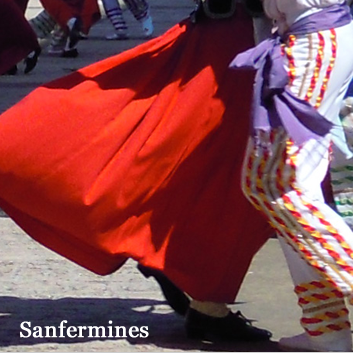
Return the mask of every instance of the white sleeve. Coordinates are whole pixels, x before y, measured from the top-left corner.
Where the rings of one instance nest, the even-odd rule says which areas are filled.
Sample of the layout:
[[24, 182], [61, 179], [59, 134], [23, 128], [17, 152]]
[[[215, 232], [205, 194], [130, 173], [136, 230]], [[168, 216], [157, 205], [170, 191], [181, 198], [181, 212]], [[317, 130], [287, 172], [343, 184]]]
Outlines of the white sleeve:
[[327, 7], [332, 5], [345, 3], [346, 0], [263, 0], [263, 3], [266, 14], [271, 18], [279, 18], [281, 13], [289, 13], [308, 10], [311, 9], [317, 9]]
[[272, 19], [279, 19], [282, 15], [278, 7], [277, 0], [263, 0], [263, 4], [264, 10], [267, 16]]
[[345, 0], [299, 0], [298, 2], [311, 7], [318, 7], [316, 8], [331, 6], [331, 5], [340, 4], [345, 2]]

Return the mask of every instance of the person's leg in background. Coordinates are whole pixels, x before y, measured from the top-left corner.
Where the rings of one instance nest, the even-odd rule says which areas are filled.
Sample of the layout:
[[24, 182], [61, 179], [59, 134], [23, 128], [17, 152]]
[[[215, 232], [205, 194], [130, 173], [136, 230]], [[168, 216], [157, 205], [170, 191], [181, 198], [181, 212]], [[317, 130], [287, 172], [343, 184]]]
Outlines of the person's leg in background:
[[40, 0], [44, 8], [61, 28], [65, 33], [67, 38], [65, 46], [65, 51], [70, 51], [75, 50], [78, 42], [80, 38], [80, 33], [82, 25], [82, 21], [80, 15], [84, 2], [84, 0], [62, 0], [58, 1], [48, 0]]
[[[105, 12], [108, 18], [115, 29], [114, 33], [106, 36], [107, 40], [119, 40], [128, 38], [128, 27], [124, 18], [123, 14], [123, 10], [118, 0], [103, 0], [103, 4]], [[124, 0], [124, 2], [135, 18], [135, 19], [141, 23], [143, 33], [144, 37], [148, 38], [152, 35], [154, 30], [152, 18], [150, 15], [149, 4], [144, 0]]]
[[152, 36], [154, 29], [152, 18], [150, 14], [149, 3], [145, 0], [124, 0], [135, 19], [141, 23], [142, 27], [143, 35], [147, 38], [151, 36]]
[[128, 39], [128, 30], [127, 25], [123, 16], [123, 12], [118, 1], [116, 0], [103, 0], [103, 5], [106, 15], [114, 28], [115, 32], [106, 36], [106, 39], [110, 40], [121, 39]]
[[33, 29], [39, 39], [44, 39], [48, 37], [54, 29], [56, 23], [55, 21], [46, 10], [43, 9], [38, 15], [30, 19], [29, 22]]

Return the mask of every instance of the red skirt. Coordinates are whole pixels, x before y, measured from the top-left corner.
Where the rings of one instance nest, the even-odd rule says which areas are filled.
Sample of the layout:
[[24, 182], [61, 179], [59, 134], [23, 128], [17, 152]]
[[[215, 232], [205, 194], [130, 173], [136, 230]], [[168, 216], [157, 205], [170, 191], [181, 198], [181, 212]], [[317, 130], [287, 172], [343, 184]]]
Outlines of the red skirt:
[[35, 33], [24, 16], [22, 10], [18, 4], [12, 0], [0, 0], [0, 75], [4, 73], [28, 55], [32, 51], [39, 47]]
[[252, 21], [239, 9], [235, 18], [219, 21], [206, 20], [196, 25], [187, 20], [170, 29], [167, 33], [135, 48], [92, 65], [37, 89], [0, 117], [0, 206], [35, 240], [82, 266], [100, 275], [112, 273], [121, 267], [128, 258], [161, 270], [180, 287], [196, 299], [232, 303], [254, 255], [269, 237], [270, 227], [244, 197], [240, 188], [240, 173], [248, 132], [250, 102], [253, 78], [251, 73], [227, 69], [235, 55], [253, 45]]

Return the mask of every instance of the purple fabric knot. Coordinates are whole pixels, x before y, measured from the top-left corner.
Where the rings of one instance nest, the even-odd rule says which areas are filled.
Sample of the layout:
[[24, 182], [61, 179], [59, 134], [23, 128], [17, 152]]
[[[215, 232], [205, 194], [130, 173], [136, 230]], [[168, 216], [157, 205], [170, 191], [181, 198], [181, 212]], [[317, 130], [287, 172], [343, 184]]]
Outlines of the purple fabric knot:
[[[261, 42], [257, 46], [237, 55], [235, 59], [231, 62], [230, 67], [236, 69], [253, 69], [257, 70], [255, 81], [252, 105], [252, 121], [253, 133], [258, 129], [268, 131], [272, 128], [283, 126], [295, 143], [300, 144], [310, 139], [326, 135], [334, 125], [324, 117], [311, 105], [306, 101], [298, 98], [291, 93], [288, 87], [288, 75], [284, 68], [284, 63], [281, 51], [281, 39], [277, 34], [273, 37]], [[318, 13], [306, 17], [294, 23], [285, 36], [291, 34], [298, 35], [320, 31], [349, 24], [351, 20], [349, 7], [345, 5], [335, 5], [324, 9]]]

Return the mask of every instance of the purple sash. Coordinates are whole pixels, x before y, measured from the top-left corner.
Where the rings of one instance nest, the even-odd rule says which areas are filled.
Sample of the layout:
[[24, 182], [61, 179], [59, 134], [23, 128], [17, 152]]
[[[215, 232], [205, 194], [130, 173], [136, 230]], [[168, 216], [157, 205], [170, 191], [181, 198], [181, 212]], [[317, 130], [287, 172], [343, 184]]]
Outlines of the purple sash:
[[[258, 129], [268, 131], [272, 128], [283, 126], [287, 132], [296, 143], [300, 144], [310, 139], [326, 135], [334, 125], [323, 116], [311, 105], [307, 102], [294, 96], [288, 89], [288, 75], [284, 68], [284, 63], [280, 45], [282, 39], [278, 36], [263, 41], [255, 47], [237, 55], [229, 66], [235, 69], [244, 68], [257, 70], [255, 81], [252, 108], [252, 124], [254, 131]], [[351, 22], [350, 11], [348, 5], [333, 5], [306, 17], [294, 23], [283, 37], [283, 41], [289, 34], [300, 35], [322, 31], [343, 26]]]

